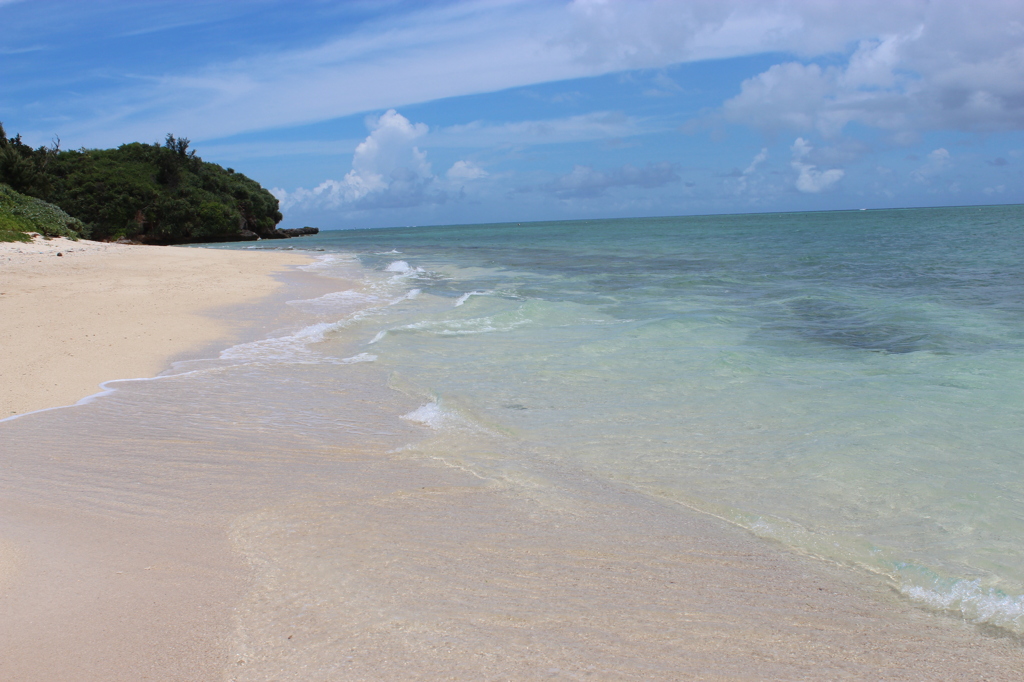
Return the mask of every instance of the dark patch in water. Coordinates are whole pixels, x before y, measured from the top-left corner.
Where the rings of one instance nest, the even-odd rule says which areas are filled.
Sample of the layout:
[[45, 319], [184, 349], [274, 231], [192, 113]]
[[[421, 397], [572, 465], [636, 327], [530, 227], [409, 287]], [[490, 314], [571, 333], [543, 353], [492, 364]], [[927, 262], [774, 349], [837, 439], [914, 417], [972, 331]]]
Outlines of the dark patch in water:
[[925, 341], [928, 335], [910, 330], [899, 324], [876, 320], [877, 314], [872, 311], [825, 299], [811, 298], [802, 298], [786, 302], [785, 307], [794, 319], [769, 327], [791, 333], [814, 342], [863, 350], [894, 354], [903, 354], [933, 348]]

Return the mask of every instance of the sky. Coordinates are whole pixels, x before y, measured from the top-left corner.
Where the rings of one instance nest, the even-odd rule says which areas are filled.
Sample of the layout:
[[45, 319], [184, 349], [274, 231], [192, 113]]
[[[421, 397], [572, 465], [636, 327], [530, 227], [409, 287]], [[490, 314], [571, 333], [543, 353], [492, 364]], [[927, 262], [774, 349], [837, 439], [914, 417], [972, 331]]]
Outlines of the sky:
[[1019, 0], [810, 0], [338, 1], [300, 0], [114, 1], [0, 0], [0, 122], [34, 146], [59, 142], [63, 150], [161, 141], [168, 132], [189, 139], [200, 157], [247, 174], [279, 197], [286, 227], [350, 228], [620, 217], [1012, 203], [1024, 203], [1024, 3]]

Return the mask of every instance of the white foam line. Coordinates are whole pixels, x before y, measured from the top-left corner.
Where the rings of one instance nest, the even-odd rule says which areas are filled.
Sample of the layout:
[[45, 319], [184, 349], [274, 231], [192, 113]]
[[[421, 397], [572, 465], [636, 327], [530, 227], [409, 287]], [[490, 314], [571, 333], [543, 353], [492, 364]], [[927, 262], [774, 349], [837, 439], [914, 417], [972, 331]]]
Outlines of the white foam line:
[[461, 296], [457, 300], [454, 307], [459, 307], [463, 305], [467, 300], [473, 296], [481, 296], [488, 295], [492, 292], [486, 291], [470, 291], [472, 292], [465, 293]]
[[405, 414], [399, 418], [423, 425], [435, 430], [439, 430], [447, 419], [447, 416], [436, 401], [432, 401], [423, 405], [409, 413]]
[[109, 386], [112, 384], [134, 382], [153, 381], [170, 378], [184, 376], [206, 371], [208, 370], [190, 370], [192, 371], [174, 374], [161, 375], [154, 377], [142, 377], [110, 380], [99, 384], [101, 391], [84, 397], [73, 404], [44, 408], [0, 419], [0, 423], [14, 420], [23, 417], [35, 414], [85, 405], [92, 402], [97, 399], [114, 393], [117, 389]]
[[421, 289], [412, 289], [402, 296], [388, 303], [389, 306], [395, 305], [402, 302], [406, 300], [412, 300], [418, 297], [422, 293]]
[[298, 266], [298, 270], [313, 271], [327, 267], [336, 262], [353, 262], [358, 259], [352, 254], [336, 252], [316, 257], [315, 262], [309, 264]]
[[1019, 633], [1019, 628], [1024, 625], [1024, 597], [1002, 594], [991, 588], [982, 588], [979, 580], [959, 580], [946, 591], [913, 585], [903, 585], [899, 588], [904, 594], [933, 608], [958, 614], [970, 622], [979, 623], [988, 623], [998, 626], [1013, 629]]
[[384, 270], [386, 272], [395, 272], [404, 274], [413, 271], [413, 269], [409, 264], [409, 263], [403, 260], [398, 260], [389, 264]]

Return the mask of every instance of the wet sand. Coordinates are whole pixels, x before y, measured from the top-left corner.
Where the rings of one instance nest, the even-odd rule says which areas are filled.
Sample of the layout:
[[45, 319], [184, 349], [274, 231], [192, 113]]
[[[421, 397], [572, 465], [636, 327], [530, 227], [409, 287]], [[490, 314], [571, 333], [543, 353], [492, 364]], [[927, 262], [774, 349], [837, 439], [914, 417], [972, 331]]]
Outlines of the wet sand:
[[[866, 574], [789, 553], [724, 522], [611, 484], [555, 468], [534, 472], [537, 485], [477, 474], [417, 455], [416, 444], [428, 431], [397, 417], [418, 407], [422, 400], [390, 389], [372, 362], [353, 365], [250, 366], [121, 385], [113, 395], [72, 409], [43, 412], [0, 424], [0, 566], [7, 570], [0, 584], [0, 680], [508, 680], [1021, 679], [1024, 649], [1017, 639], [989, 635], [960, 620], [916, 608]], [[257, 253], [245, 265], [277, 254]]]

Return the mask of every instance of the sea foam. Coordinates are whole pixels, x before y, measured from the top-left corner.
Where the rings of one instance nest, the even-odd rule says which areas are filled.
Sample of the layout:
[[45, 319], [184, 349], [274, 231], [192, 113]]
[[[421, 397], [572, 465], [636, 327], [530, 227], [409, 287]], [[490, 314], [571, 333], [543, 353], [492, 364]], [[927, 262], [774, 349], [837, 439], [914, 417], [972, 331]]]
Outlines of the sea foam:
[[401, 418], [411, 422], [418, 423], [433, 429], [440, 429], [446, 420], [446, 416], [437, 402], [431, 402], [421, 406], [412, 412], [402, 415]]
[[466, 303], [471, 297], [476, 296], [482, 296], [487, 295], [491, 292], [485, 291], [472, 291], [464, 294], [458, 298], [454, 306], [455, 307], [459, 307]]

